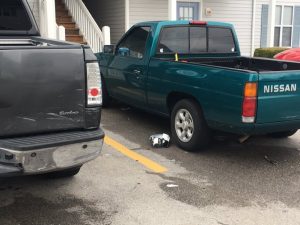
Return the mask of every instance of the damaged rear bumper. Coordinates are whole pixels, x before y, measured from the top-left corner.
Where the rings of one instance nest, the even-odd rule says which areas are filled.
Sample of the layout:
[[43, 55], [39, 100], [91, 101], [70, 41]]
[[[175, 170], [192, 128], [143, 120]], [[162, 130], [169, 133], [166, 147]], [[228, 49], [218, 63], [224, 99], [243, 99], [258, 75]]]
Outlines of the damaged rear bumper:
[[98, 157], [102, 149], [104, 135], [103, 130], [99, 129], [94, 131], [86, 131], [66, 132], [57, 134], [34, 136], [36, 137], [31, 137], [8, 139], [0, 139], [0, 176], [24, 175], [39, 174], [63, 170], [81, 165]]

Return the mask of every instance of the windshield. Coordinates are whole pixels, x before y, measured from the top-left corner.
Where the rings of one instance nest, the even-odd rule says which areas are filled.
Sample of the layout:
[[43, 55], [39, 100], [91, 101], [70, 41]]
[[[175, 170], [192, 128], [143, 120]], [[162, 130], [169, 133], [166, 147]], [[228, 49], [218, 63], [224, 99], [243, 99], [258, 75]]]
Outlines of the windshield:
[[27, 31], [31, 29], [32, 25], [26, 10], [21, 0], [0, 0], [0, 30], [5, 30], [9, 31], [10, 30]]

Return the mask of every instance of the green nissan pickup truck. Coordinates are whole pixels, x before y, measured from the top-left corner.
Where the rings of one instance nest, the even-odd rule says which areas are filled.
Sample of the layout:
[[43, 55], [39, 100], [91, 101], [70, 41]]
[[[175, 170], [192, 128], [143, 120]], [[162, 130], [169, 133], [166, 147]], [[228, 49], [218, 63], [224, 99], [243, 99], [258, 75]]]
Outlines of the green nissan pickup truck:
[[203, 149], [210, 143], [213, 129], [246, 136], [265, 134], [269, 134], [275, 137], [287, 137], [293, 135], [300, 127], [300, 63], [267, 59], [245, 57], [241, 56], [237, 37], [232, 24], [216, 22], [190, 21], [166, 21], [164, 22], [145, 22], [134, 25], [122, 38], [116, 46], [105, 46], [104, 52], [97, 55], [101, 69], [104, 89], [104, 104], [108, 104], [109, 99], [113, 98], [149, 112], [159, 114], [170, 118], [173, 141], [182, 148], [188, 151], [195, 151]]

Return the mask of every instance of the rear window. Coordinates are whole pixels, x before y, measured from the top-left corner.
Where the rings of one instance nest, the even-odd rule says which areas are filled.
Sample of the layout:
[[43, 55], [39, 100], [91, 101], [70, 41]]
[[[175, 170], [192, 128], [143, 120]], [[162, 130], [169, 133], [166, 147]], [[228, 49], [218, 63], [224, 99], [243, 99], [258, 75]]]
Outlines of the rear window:
[[235, 44], [231, 30], [226, 28], [216, 28], [210, 27], [209, 29], [208, 27], [209, 33], [209, 46], [208, 51], [211, 53], [231, 53], [236, 51], [235, 48]]
[[157, 54], [167, 54], [174, 53], [185, 54], [210, 53], [232, 53], [236, 51], [234, 37], [231, 29], [226, 28], [214, 27], [192, 26], [175, 26], [171, 27], [166, 27], [162, 29], [157, 49]]
[[32, 25], [25, 8], [21, 0], [0, 0], [0, 30], [13, 30], [26, 31], [31, 29]]
[[158, 47], [158, 53], [189, 53], [189, 27], [167, 27], [163, 29], [160, 37], [160, 41]]
[[190, 27], [190, 53], [202, 53], [207, 51], [207, 31], [206, 27]]

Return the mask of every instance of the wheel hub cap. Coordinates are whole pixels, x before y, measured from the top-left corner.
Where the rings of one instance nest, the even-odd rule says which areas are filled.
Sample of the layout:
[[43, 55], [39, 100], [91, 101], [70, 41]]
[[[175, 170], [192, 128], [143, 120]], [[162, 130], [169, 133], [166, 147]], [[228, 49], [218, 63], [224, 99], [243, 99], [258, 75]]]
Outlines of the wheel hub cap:
[[194, 124], [193, 119], [189, 111], [185, 109], [180, 109], [177, 113], [175, 119], [175, 127], [176, 133], [179, 139], [183, 142], [188, 142], [192, 139], [194, 131]]

